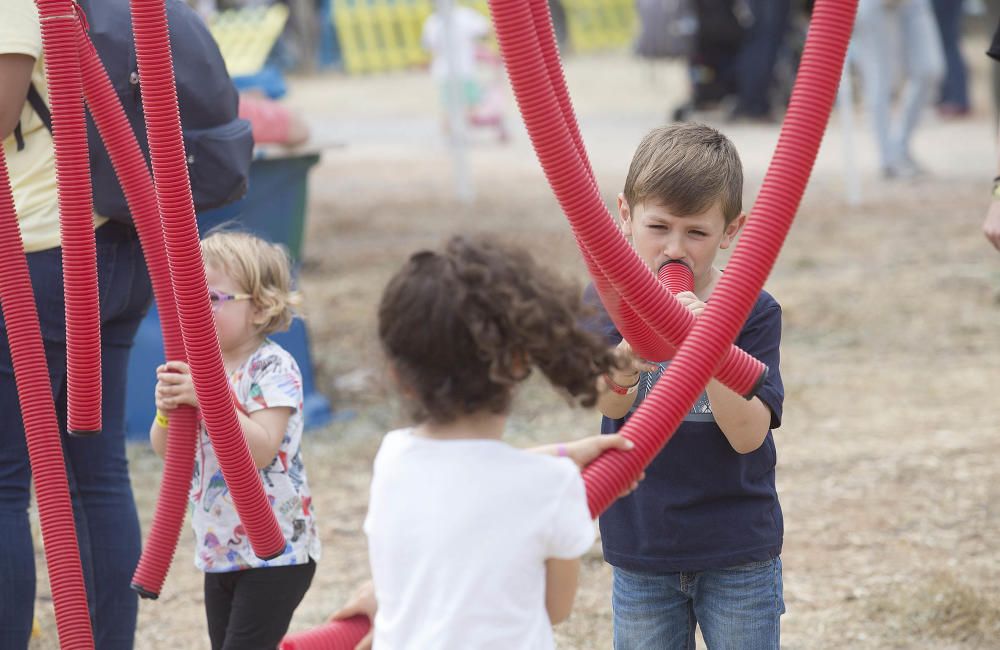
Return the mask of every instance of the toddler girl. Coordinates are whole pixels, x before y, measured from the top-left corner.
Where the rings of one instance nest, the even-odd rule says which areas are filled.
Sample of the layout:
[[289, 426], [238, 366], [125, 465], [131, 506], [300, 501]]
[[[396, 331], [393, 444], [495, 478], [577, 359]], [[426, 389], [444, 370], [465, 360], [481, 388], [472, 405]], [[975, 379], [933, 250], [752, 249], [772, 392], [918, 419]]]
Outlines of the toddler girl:
[[[289, 327], [296, 295], [291, 289], [289, 262], [282, 248], [241, 232], [216, 232], [202, 241], [201, 248], [219, 342], [229, 381], [242, 410], [237, 413], [247, 444], [286, 540], [284, 554], [267, 562], [255, 556], [235, 509], [207, 432], [202, 424], [191, 491], [196, 546], [195, 565], [205, 573], [204, 600], [212, 649], [276, 648], [285, 633], [293, 613], [310, 585], [321, 552], [300, 447], [303, 429], [301, 372], [292, 356], [266, 336]], [[169, 412], [181, 405], [199, 407], [188, 365], [175, 360], [158, 367], [155, 400], [158, 414], [149, 432], [153, 449], [161, 456], [165, 455]]]

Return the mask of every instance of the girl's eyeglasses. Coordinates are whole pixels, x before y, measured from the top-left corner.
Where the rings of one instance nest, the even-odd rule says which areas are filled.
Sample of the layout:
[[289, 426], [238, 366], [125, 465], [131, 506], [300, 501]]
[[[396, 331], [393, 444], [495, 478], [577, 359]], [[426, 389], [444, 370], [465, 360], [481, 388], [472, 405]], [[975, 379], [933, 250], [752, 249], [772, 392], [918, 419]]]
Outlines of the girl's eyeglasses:
[[249, 294], [244, 293], [230, 294], [209, 288], [208, 292], [213, 312], [217, 312], [221, 307], [224, 302], [233, 301], [247, 300], [253, 297]]

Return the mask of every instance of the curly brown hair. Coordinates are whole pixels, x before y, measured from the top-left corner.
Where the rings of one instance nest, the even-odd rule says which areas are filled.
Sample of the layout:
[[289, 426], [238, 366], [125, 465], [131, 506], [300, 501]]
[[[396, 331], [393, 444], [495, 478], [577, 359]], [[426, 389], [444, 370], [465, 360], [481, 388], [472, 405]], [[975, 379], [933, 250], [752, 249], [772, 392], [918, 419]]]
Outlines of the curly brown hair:
[[421, 251], [411, 256], [385, 287], [378, 312], [380, 340], [405, 392], [413, 397], [413, 415], [419, 420], [445, 424], [462, 416], [484, 411], [502, 415], [509, 410], [514, 386], [528, 377], [535, 366], [573, 402], [592, 407], [598, 395], [597, 379], [616, 363], [612, 351], [599, 337], [583, 329], [584, 308], [578, 288], [537, 264], [527, 251], [489, 238], [451, 237], [441, 252]]

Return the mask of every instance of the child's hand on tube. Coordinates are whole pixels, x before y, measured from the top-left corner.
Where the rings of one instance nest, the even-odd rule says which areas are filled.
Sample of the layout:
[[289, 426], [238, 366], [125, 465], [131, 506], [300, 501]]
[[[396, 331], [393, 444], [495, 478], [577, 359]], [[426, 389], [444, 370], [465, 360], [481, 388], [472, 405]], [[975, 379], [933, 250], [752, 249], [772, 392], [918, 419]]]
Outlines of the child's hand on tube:
[[155, 402], [157, 409], [164, 413], [168, 412], [182, 405], [188, 405], [197, 408], [198, 404], [189, 367], [186, 363], [179, 361], [169, 361], [157, 368], [157, 381], [155, 393]]
[[[595, 460], [605, 451], [611, 449], [617, 449], [623, 451], [629, 451], [635, 447], [633, 442], [619, 434], [601, 435], [593, 436], [565, 444], [565, 455], [575, 462], [581, 470]], [[624, 496], [635, 490], [639, 483], [645, 476], [644, 472], [634, 483], [619, 496]]]
[[687, 291], [676, 294], [676, 299], [696, 317], [700, 316], [707, 305], [699, 299], [693, 292]]
[[[369, 580], [358, 587], [348, 603], [330, 617], [329, 622], [347, 619], [359, 615], [366, 615], [373, 623], [377, 610], [377, 602], [376, 602], [373, 582]], [[354, 650], [371, 650], [373, 641], [374, 624], [368, 634], [355, 646]]]
[[657, 370], [657, 365], [642, 359], [635, 355], [629, 343], [623, 339], [618, 345], [616, 349], [616, 354], [621, 362], [620, 368], [615, 368], [609, 371], [610, 378], [617, 384], [623, 386], [632, 386], [638, 381], [639, 373], [644, 372], [651, 372]]

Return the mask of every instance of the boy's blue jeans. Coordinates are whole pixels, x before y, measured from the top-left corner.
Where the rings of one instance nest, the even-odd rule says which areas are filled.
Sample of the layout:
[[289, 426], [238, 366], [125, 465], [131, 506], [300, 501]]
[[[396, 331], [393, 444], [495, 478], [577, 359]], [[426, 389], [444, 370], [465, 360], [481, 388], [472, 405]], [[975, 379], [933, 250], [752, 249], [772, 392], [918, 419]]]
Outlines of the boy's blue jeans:
[[[66, 433], [66, 351], [61, 249], [52, 249], [27, 255], [59, 424], [96, 646], [98, 650], [126, 650], [132, 648], [138, 606], [136, 594], [128, 586], [140, 552], [139, 523], [129, 478], [125, 449], [124, 408], [128, 356], [139, 325], [151, 302], [151, 288], [138, 240], [131, 228], [111, 222], [96, 230], [101, 312], [102, 433], [90, 438], [70, 438]], [[22, 650], [28, 647], [36, 588], [35, 558], [29, 516], [31, 473], [5, 326], [0, 317], [0, 547], [0, 649]]]
[[775, 559], [721, 569], [663, 574], [645, 574], [613, 568], [614, 650], [695, 650], [695, 626], [700, 626], [709, 650], [778, 650], [780, 635], [780, 616], [785, 610], [783, 598], [781, 560]]

